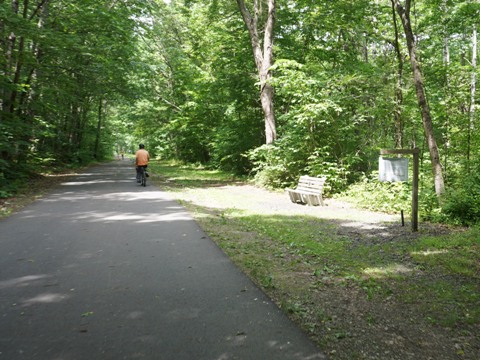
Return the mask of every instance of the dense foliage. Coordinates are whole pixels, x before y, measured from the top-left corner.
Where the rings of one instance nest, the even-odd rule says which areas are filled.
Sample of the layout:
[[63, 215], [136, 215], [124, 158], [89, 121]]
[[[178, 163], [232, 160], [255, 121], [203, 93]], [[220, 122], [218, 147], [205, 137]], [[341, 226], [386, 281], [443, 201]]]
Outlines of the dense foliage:
[[[480, 4], [473, 0], [366, 1], [276, 0], [273, 78], [277, 139], [273, 144], [265, 145], [265, 130], [258, 90], [260, 86], [249, 35], [236, 2], [228, 0], [62, 1], [24, 1], [0, 1], [1, 87], [1, 139], [0, 180], [5, 182], [18, 167], [60, 163], [82, 163], [111, 156], [114, 151], [133, 151], [140, 140], [156, 156], [203, 164], [241, 174], [250, 174], [267, 186], [282, 187], [294, 183], [301, 174], [327, 174], [330, 194], [342, 192], [358, 182], [355, 193], [383, 193], [377, 204], [383, 206], [400, 185], [375, 185], [373, 172], [377, 170], [379, 149], [419, 147], [421, 151], [421, 200], [424, 216], [463, 223], [474, 223], [480, 214], [479, 181], [475, 162], [479, 153], [477, 37]], [[446, 185], [446, 191], [440, 206], [434, 194], [431, 161], [401, 20], [393, 4], [411, 5], [410, 18], [419, 62]], [[268, 0], [261, 0], [258, 15], [264, 19]], [[248, 9], [253, 12], [253, 1], [245, 1]], [[405, 184], [402, 193], [408, 194], [409, 185]]]
[[62, 1], [13, 1], [0, 1], [0, 44], [1, 48], [0, 65], [0, 108], [1, 112], [0, 127], [0, 196], [4, 196], [13, 190], [11, 180], [27, 174], [40, 166], [72, 165], [86, 163], [94, 159], [101, 160], [111, 156], [116, 133], [111, 121], [107, 119], [111, 107], [123, 96], [128, 96], [128, 90], [131, 86], [126, 75], [132, 72], [131, 65], [136, 46], [136, 24], [135, 17], [143, 11], [135, 1], [124, 2], [88, 0]]

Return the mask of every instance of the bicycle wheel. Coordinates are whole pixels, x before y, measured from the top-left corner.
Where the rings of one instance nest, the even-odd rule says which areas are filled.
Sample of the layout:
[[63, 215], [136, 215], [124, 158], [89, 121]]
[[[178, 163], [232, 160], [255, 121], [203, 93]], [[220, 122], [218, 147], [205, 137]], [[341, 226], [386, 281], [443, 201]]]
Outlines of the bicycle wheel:
[[141, 176], [141, 185], [144, 187], [146, 187], [146, 175], [145, 168], [142, 167]]

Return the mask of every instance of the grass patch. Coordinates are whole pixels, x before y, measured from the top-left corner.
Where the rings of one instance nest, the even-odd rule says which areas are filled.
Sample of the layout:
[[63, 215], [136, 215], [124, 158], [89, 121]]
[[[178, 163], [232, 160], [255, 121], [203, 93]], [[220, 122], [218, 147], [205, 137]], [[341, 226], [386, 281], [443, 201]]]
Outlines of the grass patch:
[[412, 257], [419, 263], [423, 264], [426, 268], [440, 270], [444, 273], [452, 275], [471, 277], [480, 277], [480, 266], [479, 262], [480, 256], [480, 228], [476, 227], [467, 232], [457, 233], [450, 236], [425, 237], [419, 240], [411, 249]]
[[170, 187], [170, 190], [180, 191], [184, 188], [194, 188], [198, 187], [219, 186], [242, 180], [242, 179], [218, 170], [212, 170], [206, 169], [202, 166], [182, 165], [173, 161], [165, 162], [151, 161], [148, 168], [163, 179], [167, 180], [167, 184], [174, 181], [174, 186]]

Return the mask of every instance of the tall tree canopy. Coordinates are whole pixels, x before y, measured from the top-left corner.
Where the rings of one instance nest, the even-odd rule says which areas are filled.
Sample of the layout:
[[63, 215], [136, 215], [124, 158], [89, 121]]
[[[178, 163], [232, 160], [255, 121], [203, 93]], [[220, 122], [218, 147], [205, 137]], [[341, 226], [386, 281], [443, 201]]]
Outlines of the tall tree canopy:
[[0, 2], [0, 43], [1, 47], [0, 66], [1, 108], [0, 131], [1, 173], [5, 178], [16, 167], [37, 163], [81, 163], [93, 158], [102, 158], [111, 152], [108, 139], [112, 132], [102, 121], [106, 114], [107, 107], [119, 98], [128, 94], [129, 84], [127, 74], [131, 73], [131, 62], [135, 55], [136, 41], [136, 26], [135, 16], [139, 16], [143, 10], [134, 2], [84, 0], [72, 1], [50, 1], [46, 0], [28, 1], [11, 0]]

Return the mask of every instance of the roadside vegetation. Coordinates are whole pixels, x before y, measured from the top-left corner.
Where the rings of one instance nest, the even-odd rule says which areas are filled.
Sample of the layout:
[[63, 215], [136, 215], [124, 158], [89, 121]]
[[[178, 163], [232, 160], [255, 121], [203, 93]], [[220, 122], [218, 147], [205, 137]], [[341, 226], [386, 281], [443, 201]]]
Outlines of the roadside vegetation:
[[[37, 166], [33, 168], [25, 169], [19, 172], [16, 178], [5, 183], [0, 189], [0, 219], [9, 215], [27, 205], [33, 201], [41, 197], [53, 186], [63, 181], [65, 177], [70, 176], [80, 169], [86, 167], [77, 164], [69, 166]], [[90, 165], [94, 165], [93, 161]]]
[[[379, 232], [364, 232], [361, 227], [350, 233], [341, 232], [340, 220], [318, 218], [313, 215], [279, 215], [272, 212], [266, 200], [263, 210], [247, 205], [256, 199], [249, 199], [248, 187], [245, 191], [246, 202], [239, 201], [229, 190], [220, 191], [221, 187], [247, 186], [240, 180], [222, 172], [156, 162], [151, 168], [159, 185], [173, 194], [189, 209], [207, 233], [243, 271], [247, 274], [334, 359], [426, 359], [431, 358], [454, 359], [476, 359], [480, 350], [480, 228], [454, 228], [422, 223], [418, 234], [412, 234], [408, 228], [399, 229], [385, 223]], [[290, 206], [285, 196], [285, 207]]]

